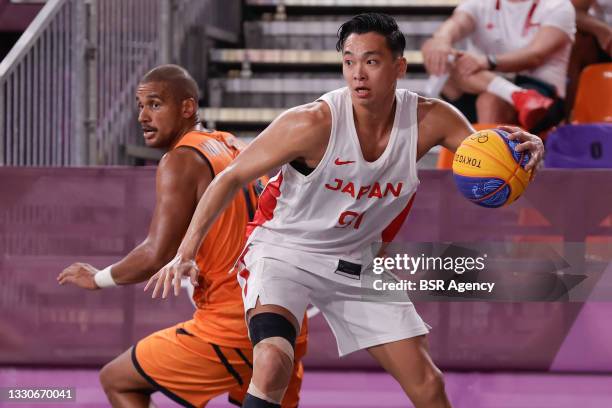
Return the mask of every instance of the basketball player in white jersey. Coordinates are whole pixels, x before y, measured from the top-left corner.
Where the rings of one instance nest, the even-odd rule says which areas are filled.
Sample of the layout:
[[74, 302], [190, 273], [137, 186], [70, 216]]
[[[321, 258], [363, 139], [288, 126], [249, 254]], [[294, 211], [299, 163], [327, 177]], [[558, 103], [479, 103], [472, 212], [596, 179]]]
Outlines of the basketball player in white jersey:
[[[223, 172], [215, 178], [201, 200], [176, 257], [150, 280], [145, 290], [155, 282], [154, 298], [162, 287], [165, 298], [172, 286], [178, 295], [181, 276], [197, 274], [194, 258], [200, 241], [214, 220], [243, 184], [280, 166], [280, 171], [268, 184], [261, 198], [246, 247], [237, 265], [251, 340], [254, 345], [254, 374], [242, 407], [278, 407], [288, 383], [293, 357], [294, 341], [307, 305], [312, 302], [324, 314], [335, 335], [341, 356], [365, 348], [397, 380], [416, 407], [449, 407], [441, 373], [429, 357], [425, 335], [429, 330], [410, 302], [363, 302], [360, 284], [362, 266], [369, 263], [368, 249], [372, 243], [392, 240], [408, 213], [418, 185], [416, 162], [435, 145], [442, 145], [454, 151], [473, 130], [462, 114], [443, 101], [422, 98], [409, 91], [396, 89], [396, 81], [406, 73], [406, 61], [403, 57], [405, 41], [394, 20], [386, 15], [368, 13], [353, 18], [340, 28], [338, 46], [343, 56], [343, 74], [348, 86], [326, 94], [315, 102], [288, 110], [278, 118]], [[529, 150], [532, 156], [527, 168], [535, 167], [543, 156], [542, 141], [535, 136], [514, 128], [512, 138], [522, 140], [517, 150]]]

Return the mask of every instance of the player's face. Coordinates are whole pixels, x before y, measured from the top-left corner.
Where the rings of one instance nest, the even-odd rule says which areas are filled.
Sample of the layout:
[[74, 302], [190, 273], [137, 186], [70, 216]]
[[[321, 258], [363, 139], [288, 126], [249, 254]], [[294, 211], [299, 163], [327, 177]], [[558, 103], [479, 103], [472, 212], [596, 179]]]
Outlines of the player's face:
[[182, 121], [181, 103], [171, 96], [166, 84], [158, 82], [152, 82], [139, 84], [136, 94], [136, 99], [139, 113], [138, 120], [142, 128], [145, 144], [150, 147], [165, 148], [169, 147], [180, 132]]
[[387, 44], [385, 37], [375, 32], [360, 34], [352, 34], [348, 36], [344, 44], [343, 53], [343, 75], [351, 92], [353, 103], [365, 105], [374, 106], [390, 98], [395, 91], [397, 79], [404, 75], [406, 70], [406, 60], [402, 57], [395, 57], [392, 53]]

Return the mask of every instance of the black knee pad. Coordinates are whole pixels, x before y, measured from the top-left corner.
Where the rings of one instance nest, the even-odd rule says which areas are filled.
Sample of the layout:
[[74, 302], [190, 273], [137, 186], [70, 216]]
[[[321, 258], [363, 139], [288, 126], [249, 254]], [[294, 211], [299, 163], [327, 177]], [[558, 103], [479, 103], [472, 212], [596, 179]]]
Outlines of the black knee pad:
[[267, 338], [274, 337], [281, 337], [287, 340], [295, 348], [296, 335], [296, 331], [292, 323], [280, 314], [274, 313], [261, 313], [251, 317], [248, 325], [251, 341], [254, 346], [261, 341]]

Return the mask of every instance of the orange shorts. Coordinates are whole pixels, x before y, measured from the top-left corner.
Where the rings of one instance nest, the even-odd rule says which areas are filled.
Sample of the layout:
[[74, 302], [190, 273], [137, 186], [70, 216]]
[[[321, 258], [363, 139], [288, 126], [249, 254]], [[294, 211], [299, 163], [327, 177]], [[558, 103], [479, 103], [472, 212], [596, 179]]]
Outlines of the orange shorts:
[[[219, 346], [205, 341], [186, 331], [184, 327], [185, 323], [181, 323], [175, 326], [156, 332], [140, 341], [132, 348], [132, 360], [137, 370], [151, 385], [174, 401], [186, 407], [203, 407], [212, 399], [219, 395], [228, 392], [229, 401], [240, 406], [250, 383], [253, 357], [252, 349], [243, 349]], [[282, 403], [282, 408], [292, 408], [298, 406], [300, 388], [303, 376], [303, 366], [301, 360], [306, 351], [306, 343], [299, 343], [296, 348], [294, 369], [290, 383]]]

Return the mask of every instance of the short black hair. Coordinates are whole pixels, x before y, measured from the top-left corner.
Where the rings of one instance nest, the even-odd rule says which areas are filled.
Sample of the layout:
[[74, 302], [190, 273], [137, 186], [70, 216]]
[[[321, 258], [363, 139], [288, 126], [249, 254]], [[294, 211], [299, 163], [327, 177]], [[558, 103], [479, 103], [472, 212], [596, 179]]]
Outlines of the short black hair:
[[174, 98], [179, 101], [190, 98], [193, 98], [197, 104], [199, 97], [198, 86], [196, 82], [186, 69], [180, 66], [172, 64], [168, 64], [158, 66], [146, 73], [140, 82], [141, 84], [153, 82], [158, 82], [167, 84], [169, 88], [169, 91]]
[[389, 48], [394, 56], [398, 57], [403, 55], [406, 43], [404, 35], [399, 29], [396, 21], [390, 15], [379, 13], [364, 13], [356, 16], [341, 25], [337, 32], [338, 40], [336, 44], [337, 51], [342, 51], [345, 42], [349, 35], [354, 33], [359, 34], [363, 34], [371, 32], [377, 33], [385, 37]]

